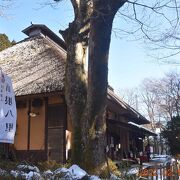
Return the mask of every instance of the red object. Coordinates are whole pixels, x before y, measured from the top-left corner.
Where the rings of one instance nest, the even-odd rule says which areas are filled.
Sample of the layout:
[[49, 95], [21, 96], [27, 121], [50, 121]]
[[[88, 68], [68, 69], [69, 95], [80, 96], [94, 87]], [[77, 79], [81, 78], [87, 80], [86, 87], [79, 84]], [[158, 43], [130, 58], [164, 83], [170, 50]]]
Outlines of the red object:
[[144, 163], [142, 162], [147, 162], [148, 161], [148, 157], [146, 155], [142, 155], [141, 157], [140, 155], [140, 164]]

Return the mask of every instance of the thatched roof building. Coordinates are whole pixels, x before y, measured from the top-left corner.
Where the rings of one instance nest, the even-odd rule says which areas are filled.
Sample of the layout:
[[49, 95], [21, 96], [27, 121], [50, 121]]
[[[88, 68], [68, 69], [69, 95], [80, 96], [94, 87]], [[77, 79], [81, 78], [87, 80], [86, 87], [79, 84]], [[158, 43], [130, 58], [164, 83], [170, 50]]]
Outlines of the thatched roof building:
[[[45, 25], [37, 24], [36, 25], [32, 24], [32, 25], [22, 31], [29, 37], [18, 43], [12, 47], [5, 50], [0, 53], [0, 66], [5, 73], [9, 75], [12, 79], [14, 90], [16, 96], [20, 96], [36, 94], [62, 91], [64, 88], [65, 66], [66, 52], [66, 46], [63, 40], [59, 37], [47, 27]], [[140, 124], [146, 124], [150, 122], [117, 96], [109, 86], [108, 94], [107, 97], [109, 101], [113, 101], [116, 105], [116, 109], [119, 106], [126, 111], [122, 114], [132, 119], [133, 122]]]
[[[5, 50], [0, 53], [0, 66], [5, 73], [9, 75], [12, 79], [14, 89], [16, 96], [20, 96], [25, 95], [43, 93], [57, 91], [61, 91], [64, 87], [65, 64], [66, 54], [65, 47], [59, 46], [56, 42], [49, 38], [49, 36], [45, 33], [55, 34], [48, 29], [48, 32], [44, 32], [40, 31], [38, 32], [31, 31], [35, 34], [29, 34], [29, 38], [28, 38]], [[36, 25], [33, 25], [23, 31], [24, 33], [28, 34], [29, 30]], [[43, 25], [38, 25], [39, 30], [40, 28], [46, 29], [47, 27]], [[62, 44], [64, 42], [61, 40]]]
[[[59, 37], [47, 27], [45, 25], [37, 24], [36, 25], [32, 24], [32, 25], [22, 31], [29, 37], [20, 42], [13, 46], [1, 52], [0, 53], [0, 66], [5, 73], [9, 75], [12, 79], [14, 89], [16, 97], [17, 96], [32, 95], [51, 92], [56, 92], [64, 90], [65, 67], [66, 51], [66, 46], [63, 40]], [[139, 113], [122, 100], [116, 95], [111, 87], [109, 87], [107, 97], [109, 101], [109, 104], [111, 107], [113, 102], [115, 104], [114, 108], [118, 111], [119, 107], [122, 113], [124, 113], [120, 115], [126, 116], [134, 122], [138, 124], [146, 124], [150, 122]]]
[[[22, 31], [29, 37], [9, 48], [0, 52], [0, 66], [7, 75], [11, 77], [17, 101], [17, 130], [14, 147], [18, 158], [23, 159], [56, 160], [60, 162], [65, 162], [68, 157], [68, 152], [71, 147], [71, 141], [72, 123], [69, 115], [64, 96], [64, 90], [66, 51], [66, 46], [63, 40], [44, 25], [31, 25], [31, 26]], [[121, 152], [130, 150], [130, 145], [133, 145], [142, 150], [142, 142], [138, 141], [146, 135], [156, 135], [138, 125], [150, 123], [148, 120], [122, 100], [114, 93], [113, 89], [109, 87], [107, 97], [107, 139], [110, 146], [114, 142], [114, 147], [121, 142], [122, 146]], [[110, 149], [113, 155], [114, 149]], [[129, 124], [129, 122], [137, 123], [135, 124]]]

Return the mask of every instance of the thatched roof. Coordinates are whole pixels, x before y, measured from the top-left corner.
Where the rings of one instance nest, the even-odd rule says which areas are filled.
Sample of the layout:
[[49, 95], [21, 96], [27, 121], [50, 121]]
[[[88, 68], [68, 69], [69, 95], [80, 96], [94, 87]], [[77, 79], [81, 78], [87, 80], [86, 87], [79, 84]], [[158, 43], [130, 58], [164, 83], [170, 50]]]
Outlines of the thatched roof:
[[39, 33], [40, 35], [40, 33], [45, 35], [46, 36], [47, 36], [56, 43], [64, 49], [66, 50], [66, 43], [58, 36], [45, 25], [43, 24], [30, 24], [32, 25], [26, 28], [21, 32], [25, 33], [27, 36], [31, 36]]
[[131, 120], [131, 121], [136, 123], [139, 124], [149, 124], [149, 121], [147, 119], [134, 109], [125, 102], [118, 96], [117, 96], [111, 88], [108, 88], [108, 94], [107, 96], [108, 100], [114, 102], [116, 104], [117, 108], [118, 106], [122, 108], [123, 110], [121, 115], [125, 116], [126, 117]]
[[0, 53], [0, 66], [5, 73], [12, 78], [13, 87], [15, 92], [15, 95], [18, 96], [56, 91], [62, 90], [64, 86], [65, 64], [66, 54], [65, 50], [52, 41], [47, 37], [40, 35], [38, 36], [30, 37], [7, 49], [1, 52]]

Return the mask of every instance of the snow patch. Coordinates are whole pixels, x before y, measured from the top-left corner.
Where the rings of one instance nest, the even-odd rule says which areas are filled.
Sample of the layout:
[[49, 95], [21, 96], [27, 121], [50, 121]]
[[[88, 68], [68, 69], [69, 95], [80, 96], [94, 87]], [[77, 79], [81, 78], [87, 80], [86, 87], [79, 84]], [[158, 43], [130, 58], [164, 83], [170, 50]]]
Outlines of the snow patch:
[[20, 170], [27, 171], [31, 171], [35, 172], [40, 173], [40, 170], [35, 166], [27, 165], [21, 164], [17, 166], [17, 169]]
[[36, 172], [31, 171], [26, 175], [26, 179], [29, 180], [38, 179], [39, 180], [41, 178], [40, 174]]
[[7, 171], [0, 168], [0, 176], [5, 176], [9, 173]]
[[93, 175], [89, 177], [89, 180], [102, 180], [97, 176]]
[[81, 179], [88, 174], [82, 169], [78, 166], [77, 165], [73, 165], [68, 169], [71, 174], [72, 174], [72, 178], [76, 180], [77, 179]]

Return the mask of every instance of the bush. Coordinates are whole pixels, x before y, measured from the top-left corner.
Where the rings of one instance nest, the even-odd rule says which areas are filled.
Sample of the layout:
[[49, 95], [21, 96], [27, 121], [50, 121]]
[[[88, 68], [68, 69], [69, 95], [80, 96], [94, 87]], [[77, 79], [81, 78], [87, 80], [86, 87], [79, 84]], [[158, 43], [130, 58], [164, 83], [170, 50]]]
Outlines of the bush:
[[58, 168], [62, 167], [66, 167], [67, 168], [71, 166], [71, 164], [70, 163], [62, 164], [58, 163], [54, 160], [48, 160], [50, 161], [46, 161], [37, 163], [37, 165], [40, 169], [41, 171], [45, 171], [49, 169], [54, 171], [55, 170]]

